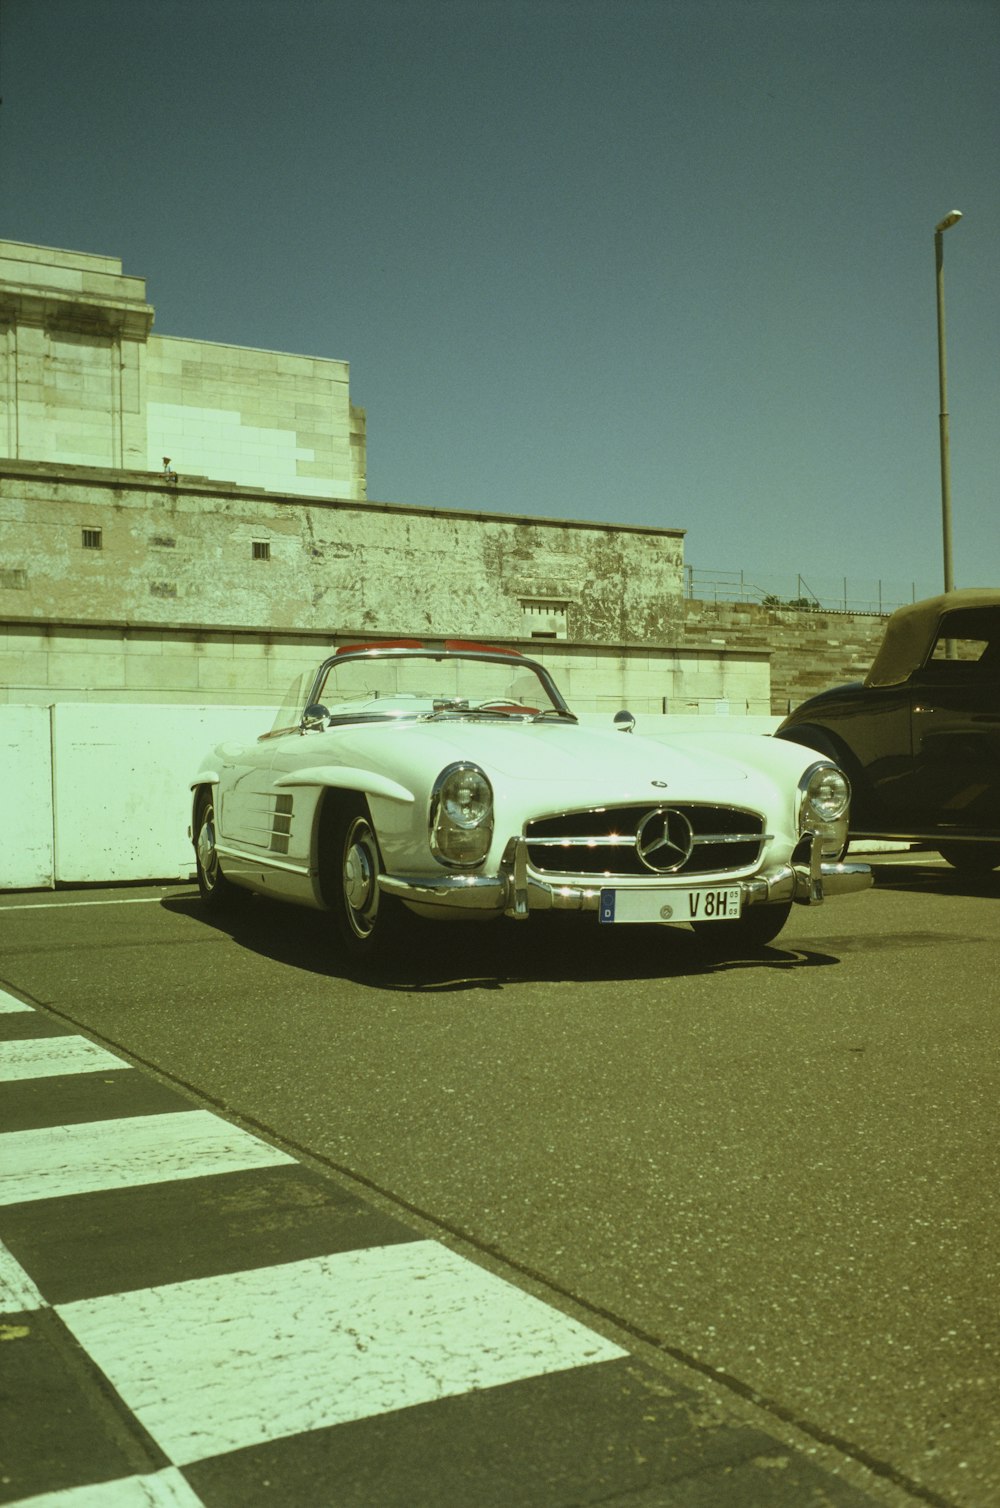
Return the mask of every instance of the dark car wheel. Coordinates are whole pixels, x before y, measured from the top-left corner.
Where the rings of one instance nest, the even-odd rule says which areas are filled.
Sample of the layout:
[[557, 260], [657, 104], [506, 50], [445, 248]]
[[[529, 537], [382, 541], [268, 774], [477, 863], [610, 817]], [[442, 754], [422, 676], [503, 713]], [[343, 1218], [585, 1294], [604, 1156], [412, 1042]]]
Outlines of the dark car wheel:
[[792, 902], [778, 904], [757, 905], [748, 908], [738, 921], [714, 921], [693, 923], [693, 928], [700, 941], [713, 952], [728, 954], [741, 950], [766, 946], [781, 932], [790, 916]]
[[938, 845], [938, 852], [949, 864], [961, 872], [972, 874], [985, 874], [1000, 866], [1000, 843], [990, 842], [971, 842]]
[[366, 961], [385, 955], [388, 946], [398, 938], [405, 910], [396, 898], [380, 893], [378, 878], [384, 867], [367, 803], [360, 796], [328, 800], [321, 818], [320, 874], [323, 894], [330, 911], [339, 945], [346, 956], [356, 961]]
[[203, 790], [196, 801], [193, 835], [196, 862], [197, 880], [202, 903], [207, 909], [217, 911], [231, 904], [237, 893], [235, 888], [225, 876], [216, 847], [216, 830], [213, 793], [209, 790]]

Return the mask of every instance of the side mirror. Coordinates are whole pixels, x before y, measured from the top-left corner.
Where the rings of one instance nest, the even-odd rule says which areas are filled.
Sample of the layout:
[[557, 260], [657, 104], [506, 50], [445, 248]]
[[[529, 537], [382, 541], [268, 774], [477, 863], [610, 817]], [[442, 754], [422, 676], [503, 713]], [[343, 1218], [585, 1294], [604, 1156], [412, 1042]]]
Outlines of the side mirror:
[[321, 704], [310, 704], [305, 710], [302, 720], [302, 731], [322, 729], [325, 727], [325, 721], [329, 716], [328, 709]]
[[624, 709], [615, 714], [613, 721], [618, 731], [625, 733], [632, 733], [635, 725], [635, 717], [627, 710]]

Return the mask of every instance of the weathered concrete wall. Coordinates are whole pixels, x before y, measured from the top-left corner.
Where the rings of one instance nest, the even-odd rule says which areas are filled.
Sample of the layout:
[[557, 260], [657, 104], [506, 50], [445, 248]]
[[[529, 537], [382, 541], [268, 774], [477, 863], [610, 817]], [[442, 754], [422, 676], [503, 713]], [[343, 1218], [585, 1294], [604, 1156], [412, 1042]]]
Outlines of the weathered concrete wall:
[[683, 533], [456, 512], [372, 503], [281, 497], [250, 489], [96, 469], [0, 461], [0, 699], [271, 702], [300, 670], [337, 644], [367, 636], [475, 637], [512, 644], [549, 659], [572, 703], [586, 712], [631, 702], [635, 711], [783, 712], [817, 690], [864, 676], [884, 631], [884, 617], [686, 600], [681, 596]]
[[883, 636], [887, 619], [883, 616], [799, 610], [742, 603], [717, 603], [688, 600], [684, 604], [684, 643], [690, 646], [699, 645], [718, 654], [736, 646], [747, 653], [769, 654], [771, 667], [771, 711], [781, 716], [814, 693], [865, 676]]
[[293, 678], [325, 656], [332, 641], [327, 636], [275, 636], [171, 630], [167, 628], [136, 629], [122, 624], [98, 627], [40, 621], [36, 623], [0, 623], [0, 702], [46, 705], [95, 702], [145, 706], [149, 704], [213, 704], [219, 706], [278, 706]]
[[681, 609], [682, 530], [656, 531], [342, 501], [276, 497], [262, 491], [82, 469], [0, 462], [0, 523], [6, 540], [0, 586], [0, 619], [28, 618], [85, 623], [245, 628], [314, 632], [347, 628], [381, 633], [531, 637], [540, 604], [558, 624], [556, 637], [605, 645], [669, 643], [676, 637]]
[[[52, 782], [54, 817], [53, 871], [56, 884], [188, 878], [193, 872], [193, 853], [187, 835], [191, 804], [188, 782], [195, 776], [206, 752], [225, 738], [254, 738], [269, 727], [274, 715], [264, 709], [147, 706], [140, 709], [96, 705], [52, 707]], [[0, 727], [9, 709], [0, 708]]]
[[541, 662], [552, 674], [572, 709], [580, 715], [610, 714], [626, 708], [636, 715], [693, 714], [708, 716], [724, 713], [766, 715], [769, 709], [769, 673], [767, 656], [745, 655], [738, 651], [725, 656], [669, 648], [650, 649], [639, 646], [603, 648], [590, 645], [538, 643], [515, 645]]
[[682, 533], [360, 503], [278, 498], [261, 492], [87, 469], [0, 462], [0, 521], [7, 549], [0, 570], [0, 699], [35, 702], [101, 700], [267, 704], [280, 699], [292, 678], [342, 642], [391, 635], [478, 638], [522, 648], [547, 662], [576, 710], [764, 712], [770, 704], [767, 654], [685, 645], [681, 629]]

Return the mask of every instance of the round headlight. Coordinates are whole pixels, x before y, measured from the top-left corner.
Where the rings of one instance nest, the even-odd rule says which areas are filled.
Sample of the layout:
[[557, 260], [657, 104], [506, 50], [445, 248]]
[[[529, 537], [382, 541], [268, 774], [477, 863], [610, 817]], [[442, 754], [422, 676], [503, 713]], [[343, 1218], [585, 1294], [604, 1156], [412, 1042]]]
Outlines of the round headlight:
[[452, 771], [447, 775], [441, 787], [440, 796], [447, 816], [451, 823], [460, 828], [476, 828], [490, 815], [492, 808], [492, 792], [489, 782], [481, 771], [471, 767], [463, 767]]
[[474, 866], [482, 862], [489, 851], [493, 835], [493, 790], [485, 773], [475, 765], [460, 763], [444, 769], [436, 779], [431, 795], [429, 837], [432, 851], [440, 863], [458, 866]]
[[804, 794], [804, 806], [810, 809], [823, 822], [835, 821], [846, 813], [850, 802], [850, 785], [845, 775], [837, 768], [830, 766], [822, 766], [815, 769], [809, 777]]

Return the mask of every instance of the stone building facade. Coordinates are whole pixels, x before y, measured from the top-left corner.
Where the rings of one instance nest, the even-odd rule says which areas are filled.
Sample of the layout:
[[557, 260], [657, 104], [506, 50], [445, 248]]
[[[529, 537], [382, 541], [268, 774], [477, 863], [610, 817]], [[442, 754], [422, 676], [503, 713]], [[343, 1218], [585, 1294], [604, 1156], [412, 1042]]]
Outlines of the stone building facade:
[[347, 362], [157, 336], [143, 278], [124, 275], [119, 259], [0, 241], [0, 701], [48, 703], [67, 700], [275, 705], [291, 678], [338, 643], [389, 636], [474, 637], [526, 649], [550, 665], [577, 711], [771, 713], [867, 665], [883, 620], [828, 621], [817, 615], [684, 600], [683, 529], [648, 529], [372, 502], [366, 495], [365, 414], [351, 402]]
[[365, 414], [350, 402], [347, 362], [153, 335], [154, 313], [142, 278], [124, 275], [119, 259], [0, 241], [0, 453], [6, 457], [148, 472], [161, 469], [169, 456], [175, 471], [296, 495], [361, 499], [365, 498]]
[[469, 637], [521, 647], [549, 664], [580, 711], [614, 711], [626, 701], [635, 712], [712, 709], [724, 702], [739, 711], [768, 711], [768, 654], [683, 645], [683, 533], [678, 530], [652, 530], [291, 496], [161, 474], [0, 460], [0, 526], [5, 544], [0, 575], [0, 699], [12, 701], [96, 700], [275, 704], [294, 675], [340, 643], [394, 636]]

